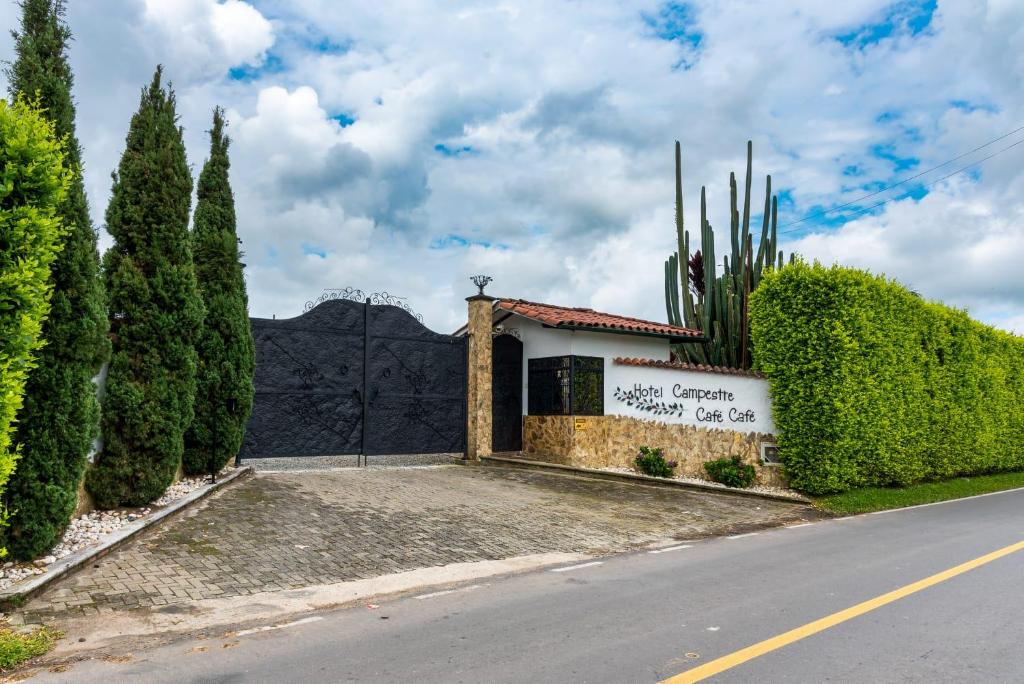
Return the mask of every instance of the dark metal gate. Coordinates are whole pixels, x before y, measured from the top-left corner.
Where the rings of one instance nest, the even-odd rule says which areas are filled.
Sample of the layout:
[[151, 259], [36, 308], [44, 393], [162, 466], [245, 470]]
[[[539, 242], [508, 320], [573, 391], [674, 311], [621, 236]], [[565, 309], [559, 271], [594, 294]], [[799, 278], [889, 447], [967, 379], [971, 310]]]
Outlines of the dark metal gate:
[[492, 451], [497, 452], [522, 451], [522, 444], [523, 346], [522, 341], [511, 335], [503, 334], [494, 338], [493, 344], [492, 371]]
[[465, 450], [467, 359], [467, 339], [434, 333], [391, 298], [381, 297], [382, 304], [344, 299], [327, 299], [296, 318], [279, 320], [251, 318], [256, 353], [255, 394], [253, 409], [239, 454], [240, 460], [271, 457], [361, 454], [459, 453]]

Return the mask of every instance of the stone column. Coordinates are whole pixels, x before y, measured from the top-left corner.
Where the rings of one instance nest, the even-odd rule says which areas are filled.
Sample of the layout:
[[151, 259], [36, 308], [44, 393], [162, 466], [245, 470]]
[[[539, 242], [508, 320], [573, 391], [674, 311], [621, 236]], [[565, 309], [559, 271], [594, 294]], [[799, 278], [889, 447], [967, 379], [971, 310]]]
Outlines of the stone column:
[[468, 298], [468, 357], [467, 438], [465, 459], [478, 462], [481, 457], [490, 455], [492, 451], [492, 311], [494, 298], [483, 294], [479, 294]]

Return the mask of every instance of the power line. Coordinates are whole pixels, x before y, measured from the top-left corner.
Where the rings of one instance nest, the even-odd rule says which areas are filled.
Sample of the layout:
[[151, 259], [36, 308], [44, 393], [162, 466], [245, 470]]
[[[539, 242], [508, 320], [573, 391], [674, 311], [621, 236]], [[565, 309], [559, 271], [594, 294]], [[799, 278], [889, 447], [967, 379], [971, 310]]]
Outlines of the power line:
[[[940, 182], [980, 164], [1009, 150], [1019, 145], [1024, 144], [1024, 137], [1002, 149], [978, 160], [962, 167], [942, 177], [922, 186], [924, 189], [935, 185]], [[887, 199], [867, 207], [858, 210], [849, 215], [852, 217], [860, 215], [894, 200], [901, 199], [908, 197], [910, 192], [900, 196]], [[779, 230], [780, 234], [791, 233], [796, 229], [787, 231]], [[790, 226], [807, 219], [802, 220], [786, 225]]]
[[843, 204], [804, 217], [795, 221], [785, 224], [780, 228], [785, 228], [838, 211], [889, 190], [921, 177], [961, 159], [1010, 136], [1024, 130], [1024, 125], [1018, 128], [937, 165], [909, 177]]

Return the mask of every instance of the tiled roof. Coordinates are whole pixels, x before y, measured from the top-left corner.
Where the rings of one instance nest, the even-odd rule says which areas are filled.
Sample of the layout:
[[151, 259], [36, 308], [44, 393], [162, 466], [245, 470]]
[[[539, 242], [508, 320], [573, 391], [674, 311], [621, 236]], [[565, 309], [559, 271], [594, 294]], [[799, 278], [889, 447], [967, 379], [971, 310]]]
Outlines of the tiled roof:
[[614, 359], [614, 363], [621, 365], [639, 366], [692, 371], [742, 376], [763, 378], [763, 375], [755, 371], [725, 367], [679, 362], [672, 362], [659, 360], [638, 358], [624, 358], [620, 357]]
[[610, 332], [634, 332], [674, 338], [700, 337], [702, 333], [696, 330], [629, 317], [603, 313], [587, 308], [571, 308], [533, 302], [517, 299], [501, 299], [496, 302], [499, 308], [551, 326], [566, 328], [606, 329]]

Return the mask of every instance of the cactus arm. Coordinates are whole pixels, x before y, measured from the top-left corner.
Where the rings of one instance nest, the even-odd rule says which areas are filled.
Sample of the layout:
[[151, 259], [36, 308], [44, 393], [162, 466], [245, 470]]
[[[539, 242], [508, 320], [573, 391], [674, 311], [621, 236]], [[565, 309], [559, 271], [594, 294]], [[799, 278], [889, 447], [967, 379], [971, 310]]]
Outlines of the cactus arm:
[[747, 145], [747, 158], [743, 210], [743, 215], [741, 227], [739, 249], [740, 247], [739, 262], [733, 265], [740, 268], [741, 276], [746, 263], [745, 251], [748, 243], [747, 237], [750, 232], [751, 197], [752, 175], [752, 141], [748, 140]]
[[765, 199], [761, 235], [759, 241], [759, 245], [752, 275], [752, 279], [753, 287], [756, 287], [760, 280], [761, 275], [766, 264], [766, 255], [773, 254], [771, 242], [772, 234], [770, 233], [772, 197], [771, 194], [771, 177], [769, 174], [766, 179], [766, 184]]
[[673, 253], [666, 261], [664, 265], [665, 273], [664, 285], [665, 291], [665, 299], [667, 322], [671, 325], [678, 325], [677, 321], [678, 317], [678, 294], [675, 279], [677, 255]]
[[[734, 267], [739, 260], [740, 243], [739, 236], [740, 227], [739, 220], [739, 214], [737, 206], [738, 191], [735, 174], [730, 172], [730, 230], [732, 263]], [[726, 269], [726, 273], [729, 273], [729, 269]]]
[[678, 270], [679, 276], [678, 280], [683, 286], [685, 296], [688, 291], [688, 261], [690, 256], [686, 242], [686, 236], [683, 207], [683, 197], [681, 167], [681, 147], [679, 141], [675, 141], [675, 219], [677, 243]]
[[777, 219], [777, 197], [773, 195], [772, 197], [771, 214], [771, 248], [768, 253], [768, 257], [775, 253], [778, 248]]

